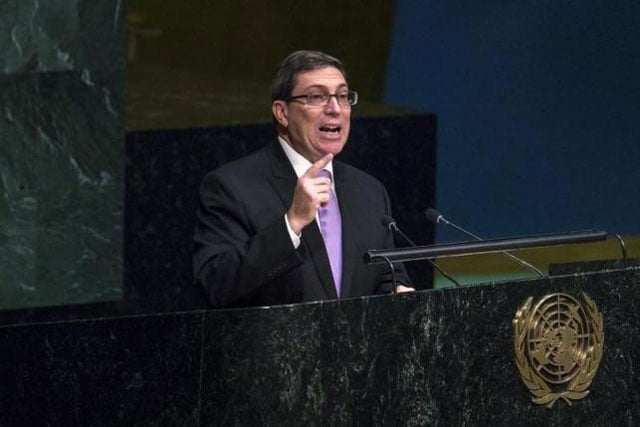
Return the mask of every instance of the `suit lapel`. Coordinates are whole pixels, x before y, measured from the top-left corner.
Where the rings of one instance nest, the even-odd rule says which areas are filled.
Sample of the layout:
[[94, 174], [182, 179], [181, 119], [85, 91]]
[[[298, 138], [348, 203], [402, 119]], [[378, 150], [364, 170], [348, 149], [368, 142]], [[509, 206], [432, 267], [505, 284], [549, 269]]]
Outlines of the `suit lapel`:
[[279, 145], [277, 143], [267, 146], [266, 153], [271, 165], [272, 175], [268, 178], [282, 202], [286, 212], [291, 203], [297, 179], [294, 169]]
[[354, 188], [345, 175], [345, 168], [341, 163], [334, 161], [333, 166], [334, 170], [336, 191], [341, 214], [342, 226], [343, 265], [342, 280], [342, 289], [341, 293], [343, 297], [348, 297], [350, 294], [354, 269], [354, 263], [358, 255], [356, 252], [356, 236], [358, 204], [357, 201], [357, 189]]
[[[328, 298], [337, 298], [337, 294], [333, 280], [328, 257], [321, 233], [315, 221], [303, 229], [302, 244], [312, 260], [323, 288]], [[276, 192], [281, 200], [286, 211], [291, 204], [297, 179], [294, 169], [279, 144], [275, 143], [270, 145], [267, 149], [267, 155], [272, 167], [272, 175], [269, 179]]]

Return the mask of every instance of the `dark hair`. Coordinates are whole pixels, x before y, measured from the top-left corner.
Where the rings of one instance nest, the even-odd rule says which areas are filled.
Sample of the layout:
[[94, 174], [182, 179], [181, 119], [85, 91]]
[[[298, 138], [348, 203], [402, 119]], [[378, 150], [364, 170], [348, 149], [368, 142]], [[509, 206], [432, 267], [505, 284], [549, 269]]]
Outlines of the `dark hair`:
[[271, 101], [278, 100], [285, 100], [290, 97], [297, 82], [297, 77], [300, 73], [326, 67], [335, 67], [341, 72], [346, 80], [346, 72], [344, 66], [340, 60], [320, 51], [300, 50], [292, 53], [285, 58], [280, 65], [271, 86]]

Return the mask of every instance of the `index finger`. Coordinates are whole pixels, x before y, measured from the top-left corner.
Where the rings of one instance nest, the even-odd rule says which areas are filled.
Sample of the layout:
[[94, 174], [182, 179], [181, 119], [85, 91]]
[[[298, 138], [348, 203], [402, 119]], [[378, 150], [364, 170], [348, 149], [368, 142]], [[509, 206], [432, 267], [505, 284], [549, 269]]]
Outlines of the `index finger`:
[[317, 173], [325, 167], [326, 167], [328, 163], [332, 160], [333, 156], [333, 154], [329, 153], [314, 163], [312, 165], [305, 173], [305, 175], [309, 175], [315, 177]]

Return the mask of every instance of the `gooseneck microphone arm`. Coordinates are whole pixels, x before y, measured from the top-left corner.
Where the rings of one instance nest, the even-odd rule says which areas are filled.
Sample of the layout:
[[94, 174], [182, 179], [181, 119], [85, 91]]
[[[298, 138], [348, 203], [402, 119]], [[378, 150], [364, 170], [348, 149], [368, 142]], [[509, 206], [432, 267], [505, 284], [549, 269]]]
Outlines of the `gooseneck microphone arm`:
[[615, 233], [609, 233], [609, 235], [615, 237], [617, 240], [619, 244], [621, 250], [622, 256], [623, 261], [626, 266], [627, 262], [627, 255], [626, 246], [624, 241], [620, 235]]
[[[437, 224], [442, 223], [455, 229], [479, 241], [483, 241], [482, 238], [447, 220], [440, 212], [432, 208], [428, 208], [425, 212], [426, 217], [432, 222]], [[519, 265], [534, 271], [541, 277], [545, 277], [545, 274], [541, 270], [529, 263], [505, 250], [500, 252]]]
[[396, 273], [395, 266], [391, 260], [387, 257], [382, 256], [384, 257], [381, 257], [387, 264], [389, 266], [391, 278], [392, 286], [392, 294], [397, 294], [396, 277]]
[[[390, 229], [391, 231], [399, 234], [409, 245], [413, 247], [418, 247], [405, 233], [403, 233], [397, 225], [395, 220], [391, 216], [385, 215], [381, 220], [383, 226]], [[460, 283], [444, 271], [435, 261], [431, 259], [426, 259], [431, 265], [434, 268], [444, 277], [453, 283], [457, 287], [461, 287]]]

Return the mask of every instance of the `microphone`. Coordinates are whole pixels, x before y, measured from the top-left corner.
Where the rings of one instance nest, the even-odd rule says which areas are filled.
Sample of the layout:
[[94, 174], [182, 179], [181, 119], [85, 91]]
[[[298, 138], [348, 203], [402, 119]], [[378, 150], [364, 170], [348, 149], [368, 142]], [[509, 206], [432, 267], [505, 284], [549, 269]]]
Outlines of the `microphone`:
[[[442, 223], [455, 229], [479, 241], [483, 241], [482, 238], [447, 220], [440, 212], [433, 208], [429, 208], [424, 212], [428, 220], [436, 224]], [[515, 256], [507, 251], [501, 251], [501, 253], [519, 265], [526, 268], [534, 271], [541, 277], [545, 277], [544, 273], [541, 270], [520, 258]]]
[[[396, 221], [389, 215], [386, 215], [381, 218], [381, 222], [383, 226], [400, 235], [410, 246], [415, 247], [417, 246], [406, 234], [401, 231], [397, 225]], [[440, 268], [435, 261], [431, 259], [426, 260], [444, 277], [451, 281], [455, 286], [460, 287], [460, 283]]]

